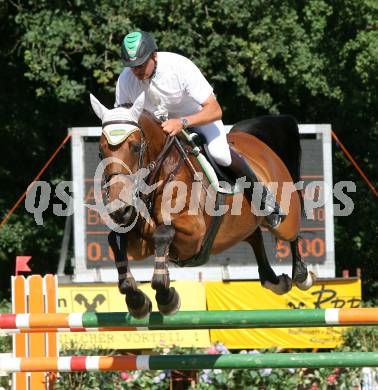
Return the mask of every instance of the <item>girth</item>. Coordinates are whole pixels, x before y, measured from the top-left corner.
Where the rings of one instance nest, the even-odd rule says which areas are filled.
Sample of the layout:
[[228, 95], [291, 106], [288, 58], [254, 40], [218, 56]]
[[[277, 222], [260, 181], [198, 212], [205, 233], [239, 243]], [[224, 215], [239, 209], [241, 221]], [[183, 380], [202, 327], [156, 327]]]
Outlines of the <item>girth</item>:
[[[223, 218], [223, 214], [212, 216], [210, 225], [205, 235], [200, 251], [189, 259], [182, 260], [176, 259], [168, 259], [172, 262], [181, 267], [191, 267], [203, 265], [209, 261], [210, 252], [220, 225]], [[152, 170], [146, 179], [146, 185], [152, 185], [156, 181], [163, 162], [166, 156], [170, 151], [172, 146], [174, 145], [178, 151], [181, 158], [192, 172], [194, 178], [197, 176], [197, 171], [190, 160], [187, 152], [181, 143], [180, 139], [176, 136], [172, 137], [168, 136], [165, 144], [155, 161], [151, 162], [148, 167]], [[215, 210], [217, 210], [220, 206], [225, 205], [225, 194], [217, 192], [215, 202]], [[177, 166], [164, 182], [164, 186], [169, 181], [173, 179], [181, 166], [181, 164], [177, 164]], [[153, 205], [153, 200], [149, 197], [153, 194], [149, 194], [144, 200], [146, 203], [147, 207], [151, 212]]]

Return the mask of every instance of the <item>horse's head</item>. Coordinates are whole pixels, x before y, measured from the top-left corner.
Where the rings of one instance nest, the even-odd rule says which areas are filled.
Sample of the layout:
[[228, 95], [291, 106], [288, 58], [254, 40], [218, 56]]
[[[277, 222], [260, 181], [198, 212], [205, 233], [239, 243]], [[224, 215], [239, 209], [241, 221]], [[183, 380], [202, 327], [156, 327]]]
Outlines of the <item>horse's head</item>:
[[143, 165], [145, 143], [141, 126], [138, 124], [139, 118], [143, 110], [145, 97], [143, 92], [130, 108], [119, 107], [109, 110], [103, 105], [92, 95], [90, 95], [91, 104], [96, 114], [102, 121], [102, 131], [99, 148], [100, 157], [105, 165], [104, 171], [107, 197], [107, 210], [110, 216], [115, 223], [121, 225], [127, 225], [133, 214], [134, 209], [132, 200], [135, 193], [135, 176], [133, 176]]

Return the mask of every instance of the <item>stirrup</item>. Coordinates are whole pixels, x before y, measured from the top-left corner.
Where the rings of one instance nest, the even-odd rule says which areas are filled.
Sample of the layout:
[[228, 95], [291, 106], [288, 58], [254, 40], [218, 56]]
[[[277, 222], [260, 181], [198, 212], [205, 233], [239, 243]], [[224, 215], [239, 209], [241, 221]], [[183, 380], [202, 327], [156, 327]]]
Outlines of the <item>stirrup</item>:
[[269, 227], [273, 229], [278, 227], [284, 220], [286, 216], [284, 215], [279, 214], [275, 213], [268, 214], [270, 215], [265, 216], [265, 220], [269, 226]]
[[269, 214], [265, 216], [265, 219], [268, 224], [270, 228], [275, 228], [279, 226], [279, 225], [286, 217], [279, 205], [276, 201], [272, 193], [264, 186], [264, 196], [262, 200], [262, 205]]

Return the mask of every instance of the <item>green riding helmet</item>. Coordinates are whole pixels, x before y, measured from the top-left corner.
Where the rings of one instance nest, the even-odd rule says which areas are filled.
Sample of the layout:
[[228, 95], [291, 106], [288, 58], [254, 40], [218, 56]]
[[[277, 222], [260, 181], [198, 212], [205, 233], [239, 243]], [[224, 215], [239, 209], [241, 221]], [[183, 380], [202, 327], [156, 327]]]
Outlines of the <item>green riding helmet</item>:
[[135, 67], [141, 65], [148, 60], [149, 56], [158, 49], [156, 44], [154, 40], [150, 34], [141, 30], [140, 32], [132, 32], [126, 35], [122, 43], [122, 59], [125, 67]]

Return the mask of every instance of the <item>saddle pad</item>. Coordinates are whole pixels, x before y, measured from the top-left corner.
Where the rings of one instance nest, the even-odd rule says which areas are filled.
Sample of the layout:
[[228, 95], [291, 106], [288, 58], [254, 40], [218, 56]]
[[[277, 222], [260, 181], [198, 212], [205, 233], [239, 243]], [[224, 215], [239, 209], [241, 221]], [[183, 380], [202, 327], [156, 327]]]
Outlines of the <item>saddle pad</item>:
[[189, 133], [182, 129], [182, 133], [187, 141], [192, 147], [195, 155], [197, 159], [200, 164], [202, 169], [209, 181], [211, 186], [219, 193], [228, 194], [234, 194], [240, 192], [240, 190], [237, 185], [232, 185], [228, 184], [227, 186], [222, 186], [220, 182], [216, 172], [211, 163], [201, 151], [200, 147], [194, 142], [194, 138], [199, 135], [195, 132]]

